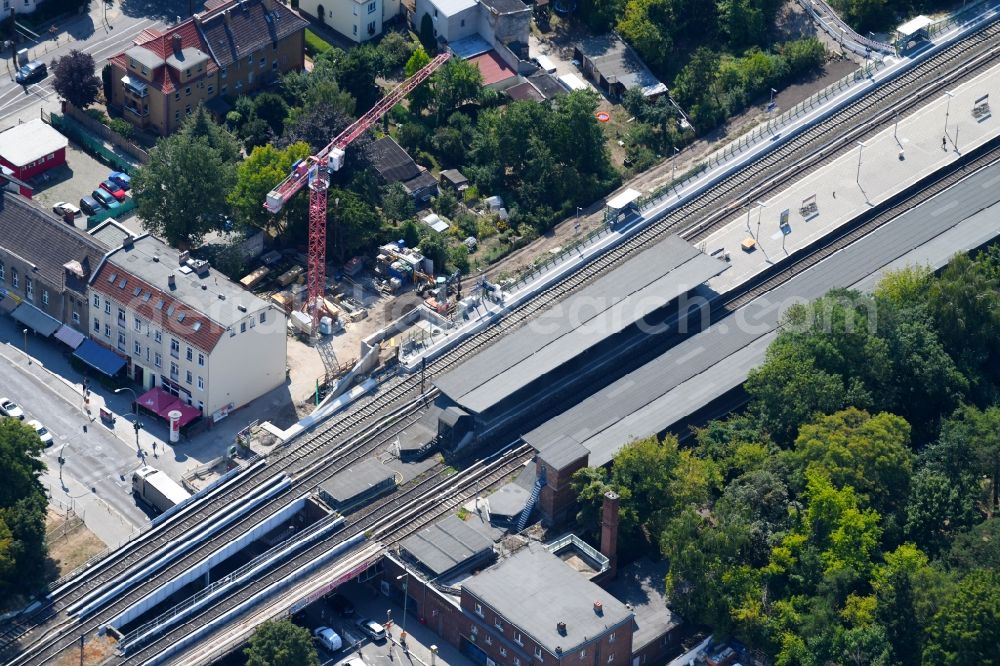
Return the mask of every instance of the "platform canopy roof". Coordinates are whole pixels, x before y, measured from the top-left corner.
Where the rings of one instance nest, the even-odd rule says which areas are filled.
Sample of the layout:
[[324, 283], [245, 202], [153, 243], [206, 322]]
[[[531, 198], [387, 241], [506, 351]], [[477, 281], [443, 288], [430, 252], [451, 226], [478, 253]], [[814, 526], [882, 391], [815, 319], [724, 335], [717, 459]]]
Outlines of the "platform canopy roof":
[[896, 30], [899, 35], [905, 37], [910, 37], [926, 29], [931, 25], [932, 21], [928, 16], [920, 15], [900, 25]]

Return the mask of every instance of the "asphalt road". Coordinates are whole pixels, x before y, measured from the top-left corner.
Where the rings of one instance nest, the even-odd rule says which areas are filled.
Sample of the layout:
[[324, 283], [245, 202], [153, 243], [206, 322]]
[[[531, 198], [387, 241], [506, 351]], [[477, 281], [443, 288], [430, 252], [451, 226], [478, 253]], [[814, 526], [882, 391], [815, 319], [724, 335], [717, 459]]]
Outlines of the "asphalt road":
[[[71, 505], [97, 535], [111, 545], [120, 542], [136, 529], [148, 523], [149, 517], [137, 504], [131, 493], [131, 472], [142, 463], [134, 449], [106, 429], [99, 420], [93, 422], [84, 414], [81, 396], [62, 380], [42, 368], [34, 360], [29, 366], [22, 350], [3, 343], [0, 347], [0, 395], [11, 398], [25, 410], [26, 420], [37, 419], [53, 433], [53, 445], [47, 448], [42, 456], [50, 470], [43, 478], [53, 497], [64, 505]], [[66, 461], [61, 476], [58, 463], [60, 451]]]
[[[14, 49], [27, 48], [31, 59], [40, 59], [47, 63], [76, 49], [93, 55], [99, 71], [108, 57], [125, 49], [146, 28], [161, 29], [178, 18], [188, 16], [188, 3], [174, 0], [117, 0], [106, 6], [102, 0], [93, 0], [89, 14], [69, 18], [57, 24], [56, 33], [44, 32], [40, 38], [18, 44]], [[52, 74], [40, 82], [24, 87], [15, 82], [13, 76], [13, 56], [9, 51], [4, 53], [4, 66], [0, 68], [0, 126], [11, 125], [11, 118], [47, 101], [56, 101], [56, 96], [52, 87]], [[203, 2], [194, 3], [196, 9], [201, 9]]]

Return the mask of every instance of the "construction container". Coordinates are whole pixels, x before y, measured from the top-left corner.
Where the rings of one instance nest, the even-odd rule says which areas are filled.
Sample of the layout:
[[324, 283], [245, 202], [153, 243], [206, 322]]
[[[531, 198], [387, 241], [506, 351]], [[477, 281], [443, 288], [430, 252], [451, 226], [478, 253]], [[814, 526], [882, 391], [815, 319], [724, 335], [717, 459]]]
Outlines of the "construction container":
[[270, 269], [266, 266], [262, 266], [243, 277], [240, 281], [240, 283], [245, 289], [250, 290], [256, 286], [270, 273]]
[[278, 282], [282, 287], [287, 286], [296, 280], [304, 273], [304, 269], [300, 265], [295, 265], [280, 276], [278, 278]]
[[272, 302], [279, 307], [285, 312], [288, 313], [293, 305], [293, 297], [289, 291], [275, 293], [271, 297]]
[[308, 313], [297, 310], [290, 313], [290, 321], [295, 328], [304, 334], [309, 335], [312, 333], [312, 318]]

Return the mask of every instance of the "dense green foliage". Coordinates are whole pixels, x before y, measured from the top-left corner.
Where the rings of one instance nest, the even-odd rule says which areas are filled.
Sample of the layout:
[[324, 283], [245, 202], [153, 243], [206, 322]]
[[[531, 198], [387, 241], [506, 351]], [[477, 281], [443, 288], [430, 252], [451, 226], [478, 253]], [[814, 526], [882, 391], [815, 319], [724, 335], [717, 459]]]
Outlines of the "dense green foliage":
[[942, 0], [829, 0], [830, 3], [853, 28], [863, 34], [872, 30], [888, 30], [916, 15], [954, 7], [956, 3]]
[[61, 98], [69, 102], [80, 109], [84, 109], [96, 101], [101, 87], [101, 81], [95, 74], [95, 62], [93, 57], [88, 53], [72, 49], [70, 53], [53, 61], [52, 65], [53, 81], [53, 88]]
[[917, 267], [886, 276], [871, 296], [840, 290], [789, 311], [763, 365], [752, 372], [745, 386], [752, 402], [745, 413], [714, 422], [696, 432], [692, 447], [680, 447], [673, 437], [632, 442], [617, 455], [610, 469], [584, 469], [576, 474], [582, 527], [596, 530], [602, 492], [613, 488], [621, 494], [621, 543], [627, 554], [657, 545], [670, 565], [666, 584], [672, 607], [690, 621], [708, 626], [719, 635], [734, 635], [784, 666], [994, 663], [1000, 636], [1000, 487], [1000, 306], [1000, 252], [995, 249], [974, 259], [959, 255], [937, 276]]
[[226, 195], [234, 185], [239, 148], [231, 134], [213, 122], [202, 106], [197, 110], [174, 135], [161, 140], [150, 152], [150, 163], [137, 169], [132, 180], [132, 194], [136, 202], [138, 214], [143, 220], [146, 228], [164, 238], [173, 246], [187, 246], [198, 243], [206, 233], [219, 228], [228, 210]]
[[[43, 447], [34, 430], [17, 419], [0, 417], [0, 599], [9, 602], [19, 594], [34, 592], [44, 585], [46, 499], [45, 492], [38, 478], [45, 466], [40, 457]], [[8, 604], [0, 601], [0, 610]]]
[[308, 629], [303, 628], [286, 620], [267, 622], [258, 626], [245, 651], [247, 666], [320, 666], [320, 660]]

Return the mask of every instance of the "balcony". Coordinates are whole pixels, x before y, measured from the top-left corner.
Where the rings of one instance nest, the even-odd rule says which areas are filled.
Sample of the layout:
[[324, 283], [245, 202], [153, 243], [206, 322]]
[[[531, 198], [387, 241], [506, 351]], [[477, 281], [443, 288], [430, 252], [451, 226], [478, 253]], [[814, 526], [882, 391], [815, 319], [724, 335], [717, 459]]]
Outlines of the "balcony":
[[148, 87], [146, 83], [138, 79], [126, 74], [121, 80], [125, 91], [139, 98], [144, 98], [148, 96]]
[[128, 103], [127, 99], [124, 107], [128, 112], [137, 117], [142, 118], [147, 117], [149, 113], [148, 109], [142, 110], [139, 108]]

